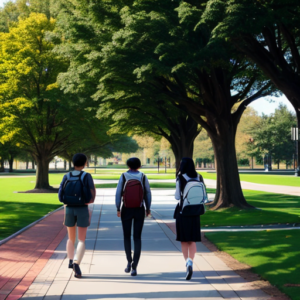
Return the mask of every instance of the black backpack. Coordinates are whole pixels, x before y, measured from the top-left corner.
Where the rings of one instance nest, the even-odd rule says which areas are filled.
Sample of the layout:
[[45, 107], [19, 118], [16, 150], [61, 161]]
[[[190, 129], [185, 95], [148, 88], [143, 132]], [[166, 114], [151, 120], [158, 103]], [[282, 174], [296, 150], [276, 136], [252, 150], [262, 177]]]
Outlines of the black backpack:
[[63, 186], [61, 198], [62, 202], [65, 204], [73, 206], [80, 206], [84, 205], [90, 201], [92, 197], [90, 190], [84, 182], [85, 177], [86, 179], [87, 173], [82, 171], [77, 175], [73, 175], [72, 172], [67, 173], [67, 178]]

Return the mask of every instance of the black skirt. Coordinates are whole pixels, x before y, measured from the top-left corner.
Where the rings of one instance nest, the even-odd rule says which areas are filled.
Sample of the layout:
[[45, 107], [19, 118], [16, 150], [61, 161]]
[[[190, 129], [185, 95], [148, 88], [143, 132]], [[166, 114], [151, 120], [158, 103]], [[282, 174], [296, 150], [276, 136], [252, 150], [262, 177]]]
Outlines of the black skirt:
[[176, 216], [176, 231], [177, 235], [176, 240], [182, 242], [200, 242], [201, 240], [200, 216], [194, 216], [190, 217], [186, 216], [182, 216], [179, 212]]

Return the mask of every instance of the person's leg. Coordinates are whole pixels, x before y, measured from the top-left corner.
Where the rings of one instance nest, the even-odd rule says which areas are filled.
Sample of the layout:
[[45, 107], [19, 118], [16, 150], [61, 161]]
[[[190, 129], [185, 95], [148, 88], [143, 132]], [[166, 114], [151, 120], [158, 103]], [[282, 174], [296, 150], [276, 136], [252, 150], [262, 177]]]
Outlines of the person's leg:
[[140, 258], [141, 252], [141, 239], [142, 231], [144, 223], [145, 216], [145, 212], [144, 208], [140, 209], [137, 209], [134, 218], [134, 231], [133, 235], [134, 241], [134, 254], [132, 268], [135, 269], [136, 269]]
[[189, 256], [189, 243], [187, 242], [181, 242], [181, 246], [183, 255], [185, 260], [187, 260]]
[[74, 254], [75, 248], [74, 248], [76, 237], [76, 226], [72, 226], [74, 227], [67, 227], [68, 234], [68, 238], [66, 246], [67, 254], [68, 258], [71, 260], [75, 259], [74, 258]]
[[85, 252], [85, 242], [87, 230], [87, 227], [78, 227], [78, 241], [76, 254], [77, 258], [76, 264], [77, 263], [79, 266], [81, 262]]
[[196, 247], [196, 243], [194, 242], [187, 242], [188, 258], [186, 260], [186, 265], [187, 269], [186, 280], [190, 280], [192, 278], [193, 272], [193, 260], [195, 256], [196, 251], [197, 251]]
[[128, 214], [130, 214], [130, 210], [122, 208], [121, 217], [123, 232], [124, 241], [124, 245], [126, 256], [129, 265], [132, 261], [131, 250], [131, 236], [132, 220], [131, 216]]
[[194, 260], [195, 255], [197, 251], [196, 243], [194, 242], [189, 242], [188, 245], [188, 251], [189, 253], [188, 257], [192, 260]]

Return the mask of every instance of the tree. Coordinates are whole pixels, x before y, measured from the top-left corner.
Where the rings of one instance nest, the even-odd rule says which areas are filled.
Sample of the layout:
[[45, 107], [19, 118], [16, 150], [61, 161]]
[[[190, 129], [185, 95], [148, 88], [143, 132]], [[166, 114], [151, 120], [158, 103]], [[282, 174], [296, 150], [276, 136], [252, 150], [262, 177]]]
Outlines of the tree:
[[[284, 1], [280, 0], [268, 1], [239, 0], [235, 1], [228, 1], [210, 0], [207, 5], [206, 11], [206, 15], [209, 20], [216, 23], [213, 38], [217, 39], [224, 38], [238, 50], [252, 60], [287, 98], [291, 103], [295, 109], [298, 122], [298, 128], [300, 128], [300, 75], [299, 71], [300, 65], [300, 37], [299, 33], [300, 15], [300, 4], [298, 0], [292, 0]], [[300, 139], [298, 142], [298, 157], [300, 157]], [[298, 165], [298, 176], [300, 176], [300, 169]]]
[[251, 158], [252, 164], [253, 166], [253, 157], [257, 157], [257, 149], [256, 147], [252, 149], [251, 148], [253, 137], [249, 131], [250, 128], [254, 128], [260, 123], [261, 119], [261, 117], [257, 115], [259, 114], [253, 109], [254, 108], [248, 107], [242, 116], [237, 129], [236, 140], [236, 148], [237, 156], [238, 160], [244, 160], [249, 159], [250, 156]]
[[[214, 24], [199, 23], [199, 16], [203, 15], [203, 6], [207, 1], [190, 1], [186, 2], [168, 1], [145, 1], [135, 2], [131, 1], [109, 2], [73, 1], [69, 8], [64, 4], [65, 13], [59, 19], [66, 36], [70, 38], [61, 51], [76, 58], [71, 63], [69, 71], [59, 78], [69, 84], [64, 84], [66, 90], [80, 91], [88, 87], [97, 88], [93, 97], [102, 101], [121, 98], [126, 101], [128, 89], [132, 87], [130, 103], [136, 91], [135, 83], [142, 90], [153, 90], [159, 98], [184, 108], [188, 115], [207, 131], [213, 143], [218, 170], [215, 208], [232, 206], [249, 207], [242, 193], [237, 167], [235, 148], [235, 137], [237, 125], [246, 106], [259, 97], [271, 92], [271, 85], [258, 70], [226, 44], [224, 40], [219, 40], [213, 44], [209, 43]], [[89, 78], [100, 77], [98, 82]], [[131, 82], [130, 87], [123, 90]]]
[[[194, 141], [201, 129], [193, 118], [188, 115], [184, 106], [167, 100], [165, 93], [159, 92], [154, 86], [147, 84], [135, 83], [136, 76], [134, 72], [136, 66], [123, 60], [122, 56], [115, 56], [103, 61], [102, 56], [103, 48], [110, 47], [108, 43], [115, 32], [122, 28], [121, 19], [115, 8], [121, 9], [128, 1], [109, 4], [104, 2], [92, 3], [88, 1], [75, 2], [70, 7], [60, 10], [58, 16], [61, 34], [65, 37], [66, 43], [56, 48], [60, 54], [72, 59], [68, 72], [60, 75], [60, 83], [66, 91], [76, 93], [84, 93], [91, 96], [100, 103], [100, 109], [97, 115], [114, 117], [116, 129], [125, 133], [134, 129], [136, 134], [151, 133], [166, 138], [170, 143], [176, 159], [177, 170], [182, 157], [192, 157]], [[113, 76], [105, 77], [106, 72], [110, 72], [114, 70]], [[57, 1], [64, 4], [64, 1]]]
[[[47, 32], [53, 31], [55, 27], [55, 19], [49, 19], [43, 14], [32, 13], [29, 18], [22, 19], [7, 33], [0, 33], [0, 138], [2, 142], [14, 139], [27, 151], [33, 156], [37, 164], [37, 176], [35, 189], [46, 189], [50, 188], [48, 176], [49, 163], [55, 156], [59, 155], [74, 145], [81, 145], [92, 139], [94, 143], [101, 144], [108, 143], [109, 139], [106, 132], [101, 131], [101, 135], [97, 134], [91, 139], [95, 129], [101, 127], [100, 121], [95, 119], [95, 112], [92, 100], [65, 94], [59, 87], [57, 83], [57, 75], [68, 68], [69, 62], [52, 51], [55, 44], [48, 39]], [[86, 109], [87, 105], [91, 109]]]
[[[182, 2], [179, 7], [177, 2], [161, 1], [144, 1], [136, 3], [133, 7], [124, 7], [120, 12], [124, 27], [114, 34], [112, 42], [103, 49], [105, 62], [116, 59], [121, 59], [128, 64], [133, 64], [135, 68], [136, 82], [153, 86], [159, 91], [165, 94], [172, 103], [178, 103], [186, 108], [190, 116], [206, 130], [213, 144], [215, 156], [217, 163], [217, 191], [214, 203], [214, 208], [227, 207], [233, 205], [244, 208], [250, 207], [247, 203], [242, 193], [237, 166], [235, 147], [235, 134], [241, 116], [247, 106], [256, 99], [271, 92], [271, 85], [256, 68], [252, 66], [225, 44], [223, 40], [210, 44], [210, 24], [197, 24], [199, 17], [203, 12], [202, 3], [190, 1], [190, 3]], [[116, 68], [109, 68], [101, 80], [107, 84], [115, 77], [117, 72]], [[100, 86], [99, 93], [103, 93], [105, 88]]]
[[260, 153], [266, 153], [272, 156], [272, 160], [277, 164], [279, 169], [280, 161], [285, 160], [286, 162], [290, 161], [294, 153], [294, 147], [293, 142], [291, 139], [291, 127], [295, 125], [296, 121], [295, 115], [290, 112], [285, 105], [281, 104], [278, 109], [276, 109], [275, 113], [270, 116], [263, 115], [261, 122], [250, 130], [249, 131], [253, 137], [254, 143], [257, 149], [259, 149]]
[[0, 32], [8, 32], [10, 27], [12, 27], [18, 23], [19, 17], [24, 18], [29, 17], [31, 13], [42, 13], [46, 15], [50, 19], [51, 14], [50, 13], [50, 0], [18, 0], [14, 1], [10, 1], [6, 2], [3, 8], [0, 8]]

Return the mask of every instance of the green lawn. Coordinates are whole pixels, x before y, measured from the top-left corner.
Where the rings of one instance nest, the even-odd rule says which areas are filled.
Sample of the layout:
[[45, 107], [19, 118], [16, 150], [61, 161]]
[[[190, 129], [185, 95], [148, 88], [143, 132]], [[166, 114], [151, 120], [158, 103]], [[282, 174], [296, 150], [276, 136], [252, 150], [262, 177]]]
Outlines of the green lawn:
[[[288, 175], [284, 175], [254, 174], [244, 174], [240, 173], [240, 179], [243, 181], [262, 184], [278, 185], [293, 186], [300, 186], [300, 177], [297, 177]], [[105, 170], [101, 169], [101, 174], [97, 169], [97, 174], [93, 174], [94, 179], [111, 180], [118, 180], [122, 172], [127, 170]], [[146, 174], [149, 179], [157, 179], [155, 180], [164, 179], [175, 179], [175, 169], [167, 173], [169, 174], [160, 173], [162, 174], [157, 174], [157, 170], [151, 170], [143, 169], [142, 171]], [[212, 179], [216, 180], [216, 173], [198, 172], [206, 179]]]
[[[219, 249], [228, 253], [238, 260], [251, 266], [254, 272], [262, 276], [262, 278], [271, 282], [271, 284], [276, 286], [293, 300], [300, 300], [300, 276], [299, 275], [300, 263], [299, 259], [300, 253], [300, 230], [284, 230], [282, 231], [243, 232], [205, 233], [206, 237], [214, 243]], [[284, 284], [295, 284], [299, 285], [298, 287], [285, 287]]]
[[[244, 191], [247, 201], [254, 206], [261, 209], [251, 210], [241, 210], [236, 208], [232, 208], [215, 211], [208, 211], [201, 219], [202, 226], [208, 226], [212, 227], [216, 226], [269, 224], [288, 223], [300, 223], [300, 198], [295, 196], [291, 196], [255, 191]], [[6, 178], [0, 177], [1, 194], [0, 199], [0, 239], [1, 239], [13, 233], [60, 206], [56, 194], [28, 194], [14, 193], [17, 191], [25, 191], [34, 188], [35, 177], [31, 176], [26, 177]], [[50, 174], [50, 183], [54, 186], [58, 186], [64, 174], [59, 174]], [[151, 183], [151, 188], [171, 188], [175, 189], [175, 183]], [[149, 174], [149, 178], [154, 179], [173, 178], [172, 174], [163, 175]], [[102, 184], [96, 186], [103, 188], [115, 188], [117, 184]], [[98, 178], [103, 176], [108, 177], [107, 175], [96, 174], [93, 178]], [[115, 174], [113, 179], [118, 179], [121, 174]], [[206, 173], [204, 177], [210, 176], [216, 174]], [[214, 193], [214, 189], [209, 189], [208, 193]], [[268, 174], [263, 176], [273, 177]], [[250, 175], [254, 177], [259, 175]]]
[[202, 226], [234, 226], [247, 225], [270, 224], [300, 223], [300, 198], [296, 196], [291, 196], [287, 195], [270, 193], [258, 191], [245, 190], [244, 194], [249, 204], [254, 206], [259, 209], [244, 210], [236, 208], [221, 209], [217, 211], [208, 211], [205, 215], [201, 217], [201, 222]]
[[[262, 184], [279, 185], [292, 186], [299, 186], [300, 188], [300, 177], [298, 177], [287, 175], [280, 175], [258, 174], [244, 174], [240, 173], [240, 177], [241, 181], [243, 181]], [[199, 172], [203, 175], [204, 179], [212, 179], [216, 180], [216, 173]]]
[[[256, 174], [246, 174], [240, 173], [240, 179], [243, 181], [262, 184], [280, 185], [293, 186], [300, 186], [300, 177], [298, 177], [287, 175]], [[109, 169], [111, 168], [103, 169], [97, 169], [96, 174], [94, 174], [94, 170], [95, 169], [91, 168], [86, 170], [92, 174], [94, 179], [111, 180], [118, 180], [123, 172], [128, 170], [123, 168], [117, 169]], [[163, 179], [175, 179], [175, 169], [167, 169], [167, 174], [164, 173], [164, 169], [160, 169], [160, 173], [158, 174], [156, 169], [150, 169], [144, 168], [140, 170], [146, 174], [149, 179], [157, 179], [155, 180]], [[29, 173], [2, 173], [0, 176], [18, 176], [36, 176]], [[200, 172], [203, 175], [204, 179], [212, 179], [216, 180], [216, 173], [207, 173], [206, 171]], [[63, 173], [59, 174], [51, 174], [51, 176], [55, 175], [62, 176]]]
[[[47, 214], [51, 211], [61, 206], [60, 202], [58, 201], [57, 194], [34, 194], [16, 193], [16, 191], [26, 191], [34, 188], [35, 177], [20, 177], [18, 178], [0, 178], [1, 193], [0, 196], [0, 240], [12, 234]], [[59, 183], [62, 176], [54, 174], [49, 176], [52, 184], [57, 186]]]

